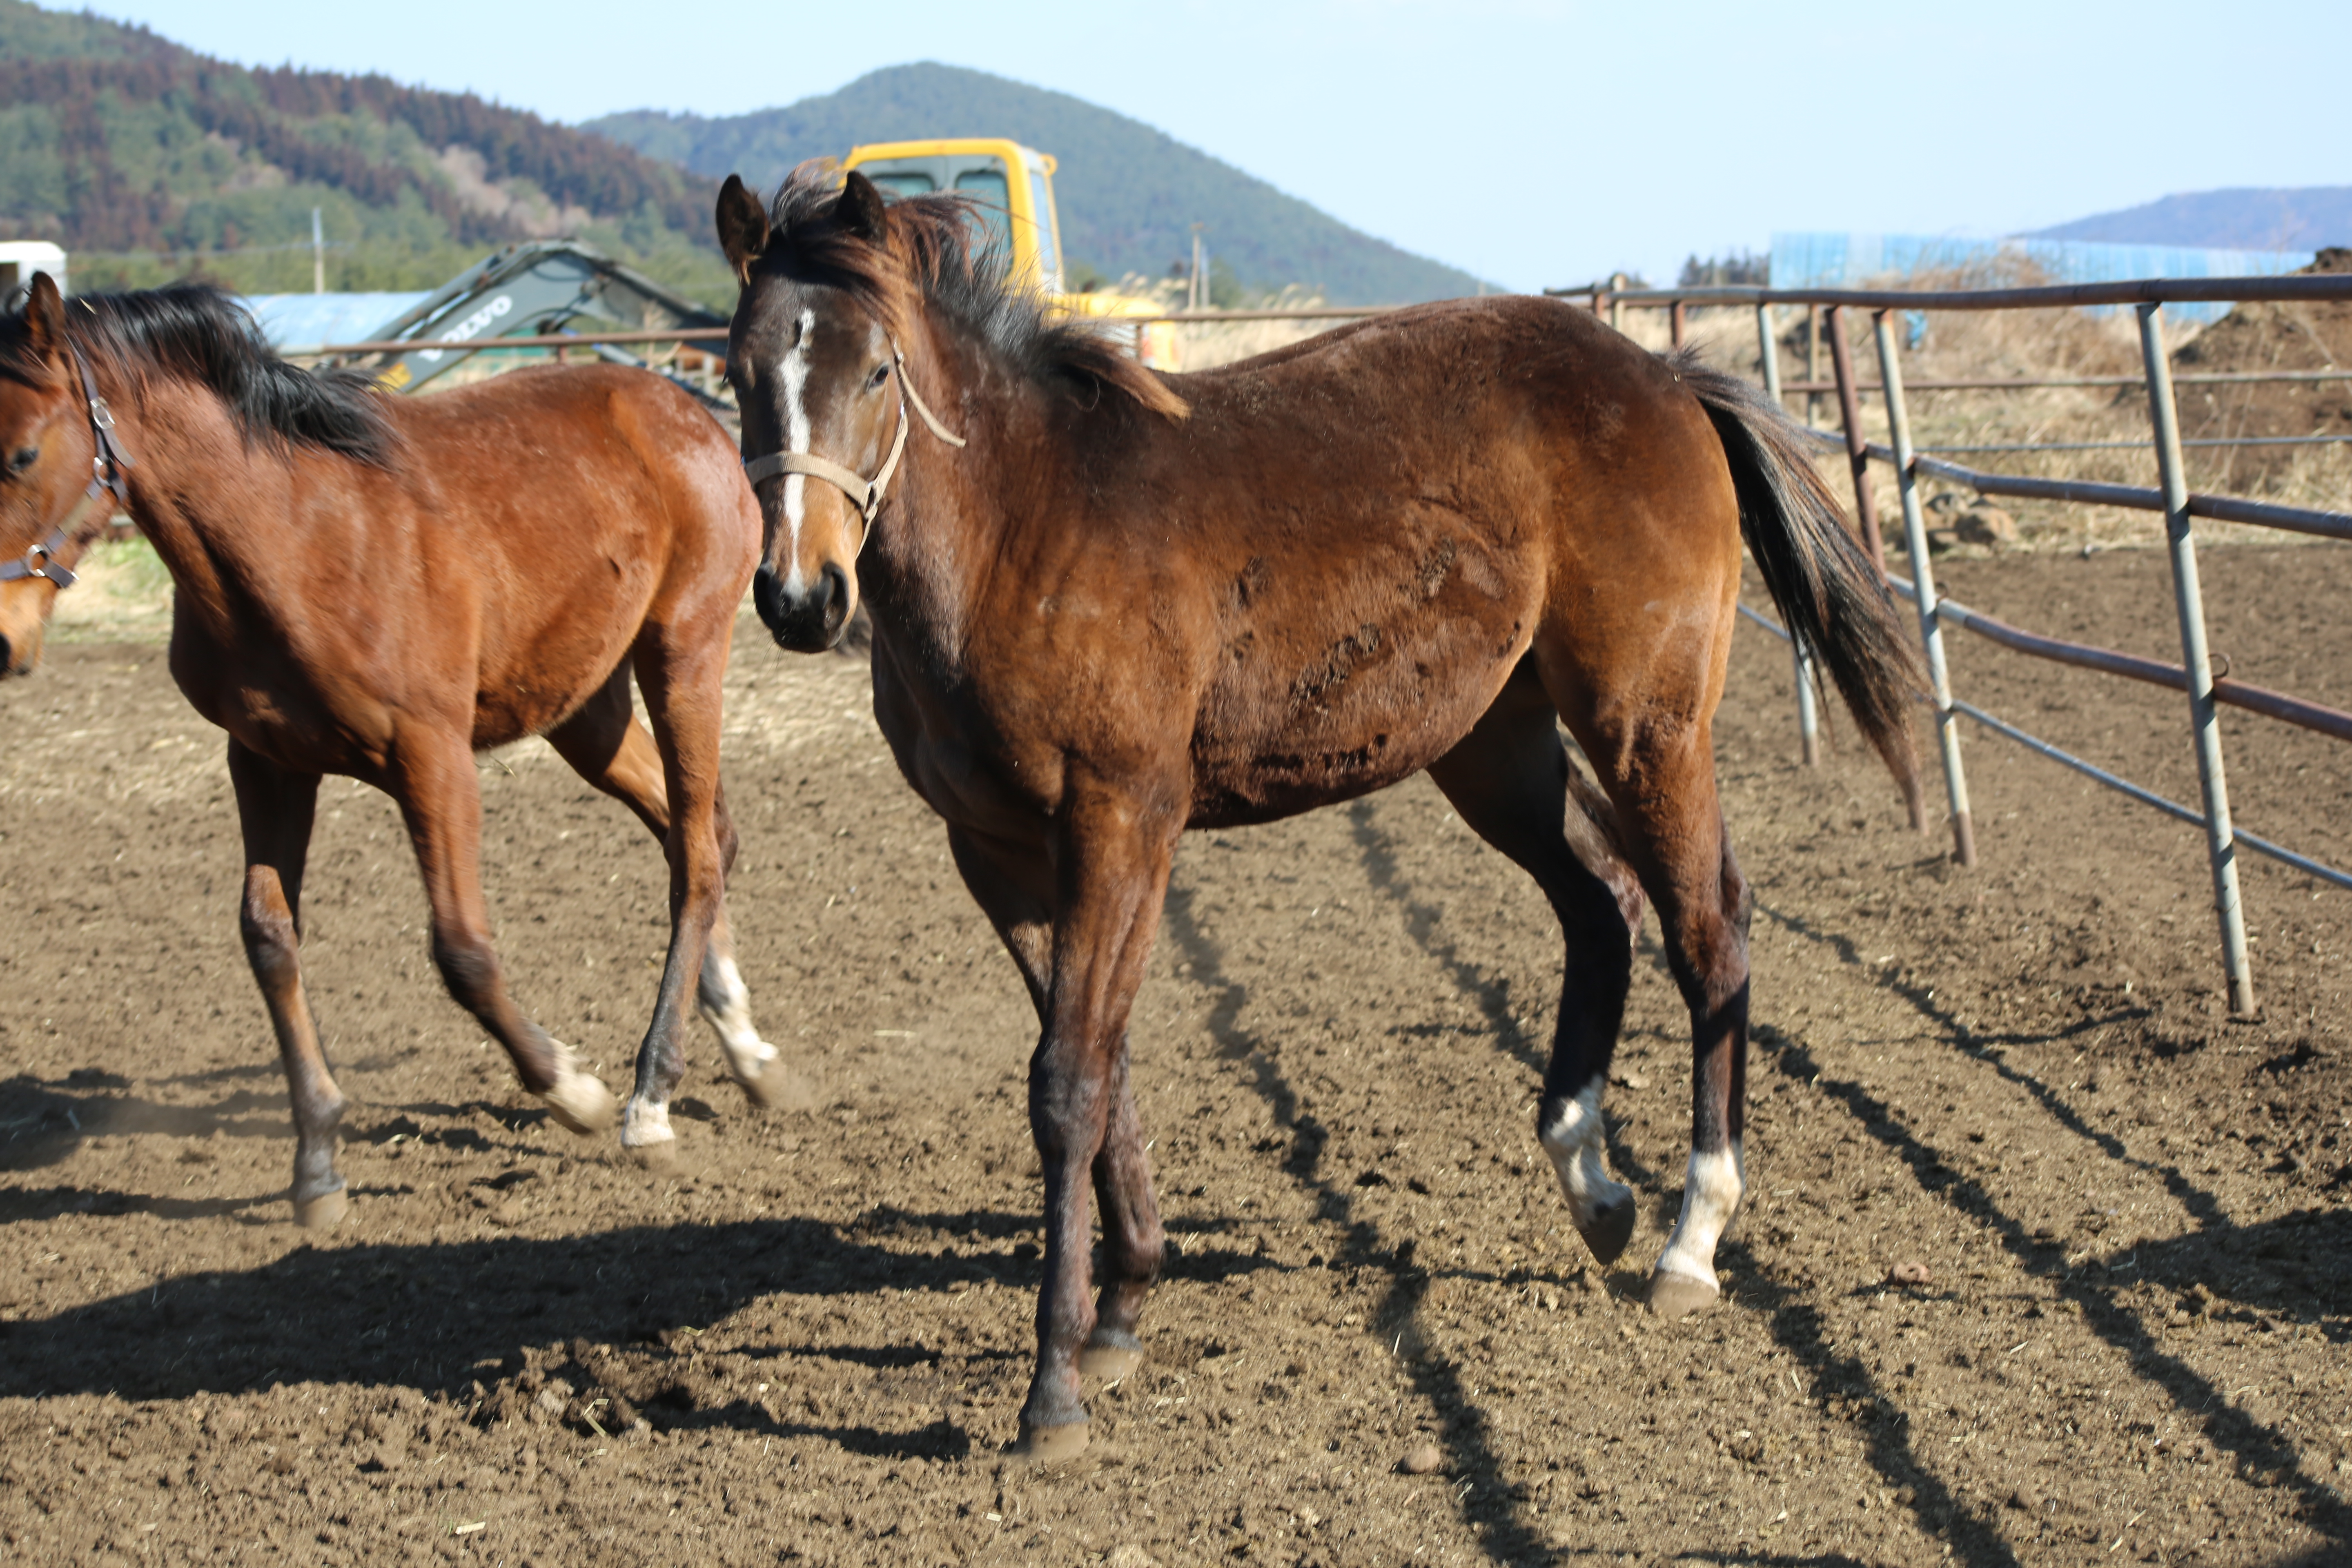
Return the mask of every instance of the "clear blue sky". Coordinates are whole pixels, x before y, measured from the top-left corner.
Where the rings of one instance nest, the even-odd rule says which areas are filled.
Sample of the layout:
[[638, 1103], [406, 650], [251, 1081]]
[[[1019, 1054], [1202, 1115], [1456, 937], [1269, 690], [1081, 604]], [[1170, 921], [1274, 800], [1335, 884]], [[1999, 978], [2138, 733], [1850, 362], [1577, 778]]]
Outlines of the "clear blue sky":
[[315, 0], [96, 0], [93, 7], [232, 61], [370, 71], [438, 89], [467, 89], [568, 122], [641, 106], [729, 114], [783, 104], [888, 65], [934, 58], [1064, 90], [1149, 122], [1377, 235], [1515, 289], [1580, 281], [1621, 266], [1670, 276], [1687, 252], [1764, 247], [1774, 228], [1853, 228], [1982, 236], [2015, 232], [2184, 191], [2235, 185], [2352, 184], [2342, 73], [2352, 52], [2352, 3], [1990, 0], [1967, 5], [1564, 4], [1552, 0], [1173, 0], [1101, 10], [1026, 3], [751, 3], [504, 5], [459, 0], [320, 5]]

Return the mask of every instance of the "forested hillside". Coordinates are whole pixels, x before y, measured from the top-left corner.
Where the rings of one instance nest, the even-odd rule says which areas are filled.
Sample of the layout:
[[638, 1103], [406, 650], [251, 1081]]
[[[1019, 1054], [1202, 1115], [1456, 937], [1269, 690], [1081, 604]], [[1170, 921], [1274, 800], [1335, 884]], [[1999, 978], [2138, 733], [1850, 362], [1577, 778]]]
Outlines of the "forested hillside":
[[247, 69], [210, 59], [135, 26], [0, 0], [0, 238], [50, 238], [67, 247], [76, 289], [149, 284], [194, 271], [250, 292], [309, 287], [311, 209], [321, 209], [331, 289], [433, 287], [509, 239], [562, 233], [583, 238], [721, 308], [732, 303], [732, 284], [709, 236], [716, 184], [599, 137], [467, 96], [403, 87], [385, 79], [290, 69]]
[[1071, 97], [970, 69], [924, 63], [875, 71], [835, 92], [757, 113], [723, 119], [640, 111], [589, 121], [586, 128], [710, 178], [736, 172], [767, 188], [806, 157], [842, 154], [859, 142], [940, 136], [1003, 135], [1057, 157], [1057, 196], [1065, 247], [1071, 259], [1113, 279], [1129, 272], [1157, 276], [1190, 256], [1192, 224], [1203, 223], [1210, 253], [1254, 289], [1304, 283], [1343, 303], [1400, 302], [1474, 293], [1475, 278], [1356, 231], [1307, 204], [1132, 119]]
[[140, 26], [0, 0], [0, 238], [49, 238], [66, 247], [76, 289], [148, 285], [194, 273], [249, 293], [306, 289], [311, 282], [310, 213], [321, 212], [331, 290], [432, 288], [509, 240], [557, 234], [581, 237], [713, 306], [730, 306], [734, 288], [710, 236], [717, 177], [735, 169], [770, 187], [795, 163], [865, 142], [938, 134], [1003, 134], [1055, 154], [1065, 243], [1076, 272], [1161, 274], [1189, 256], [1193, 224], [1202, 224], [1219, 273], [1259, 290], [1302, 283], [1339, 302], [1391, 302], [1475, 292], [1475, 278], [1375, 239], [1141, 123], [1078, 100], [970, 70], [924, 64], [877, 71], [836, 93], [729, 121], [638, 112], [571, 128], [474, 97], [403, 86], [382, 77], [237, 67], [197, 54]]

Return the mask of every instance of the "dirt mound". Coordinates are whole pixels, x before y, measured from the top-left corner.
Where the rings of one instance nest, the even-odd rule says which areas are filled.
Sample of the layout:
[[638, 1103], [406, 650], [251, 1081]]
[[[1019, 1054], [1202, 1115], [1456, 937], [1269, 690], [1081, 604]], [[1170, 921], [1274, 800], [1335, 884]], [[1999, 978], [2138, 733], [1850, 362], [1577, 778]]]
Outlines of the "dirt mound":
[[[2262, 302], [2241, 305], [2183, 348], [2175, 358], [2177, 373], [2312, 372], [2352, 367], [2352, 300], [2342, 301]], [[2184, 434], [2190, 438], [2352, 435], [2352, 380], [2239, 384], [2189, 384], [2178, 388]], [[2235, 454], [2233, 489], [2268, 474], [2289, 462], [2294, 448], [2245, 448]], [[2324, 249], [2301, 275], [2352, 273], [2352, 248]]]

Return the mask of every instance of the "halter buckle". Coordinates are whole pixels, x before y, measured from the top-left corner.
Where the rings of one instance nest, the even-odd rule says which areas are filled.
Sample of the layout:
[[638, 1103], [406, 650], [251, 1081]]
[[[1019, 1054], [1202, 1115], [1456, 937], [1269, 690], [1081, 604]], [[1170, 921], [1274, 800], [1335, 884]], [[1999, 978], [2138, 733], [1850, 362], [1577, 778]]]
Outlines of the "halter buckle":
[[55, 560], [55, 543], [44, 542], [28, 546], [22, 558], [21, 575], [26, 578], [41, 578], [51, 582], [55, 589], [62, 591], [78, 582], [78, 574]]

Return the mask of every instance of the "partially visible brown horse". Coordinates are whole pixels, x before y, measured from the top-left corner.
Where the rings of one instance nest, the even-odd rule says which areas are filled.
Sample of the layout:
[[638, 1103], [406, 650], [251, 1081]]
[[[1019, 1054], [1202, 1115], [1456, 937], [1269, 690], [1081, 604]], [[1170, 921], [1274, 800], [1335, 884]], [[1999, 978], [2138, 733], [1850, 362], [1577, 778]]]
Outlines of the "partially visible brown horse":
[[[355, 375], [305, 374], [277, 360], [228, 297], [198, 286], [63, 301], [44, 275], [19, 312], [0, 322], [0, 553], [40, 566], [60, 529], [58, 554], [72, 560], [111, 508], [82, 504], [85, 488], [111, 478], [175, 583], [172, 673], [197, 710], [224, 729], [246, 847], [243, 938], [279, 1040], [299, 1133], [292, 1200], [301, 1224], [331, 1224], [346, 1208], [334, 1143], [345, 1103], [321, 1052], [298, 964], [300, 888], [321, 774], [363, 779], [394, 796], [413, 839], [431, 907], [433, 955], [450, 991], [505, 1047], [522, 1082], [577, 1132], [610, 1125], [612, 1095], [510, 1000], [482, 904], [476, 751], [541, 733], [584, 779], [629, 805], [667, 845], [673, 931], [652, 1021], [643, 1042], [625, 1141], [642, 1148], [667, 1139], [666, 1102], [682, 1070], [677, 1014], [693, 982], [738, 1080], [756, 1101], [772, 1097], [789, 1079], [751, 1026], [721, 906], [736, 842], [719, 792], [720, 683], [736, 608], [757, 556], [760, 521], [723, 431], [660, 377], [610, 368], [521, 372], [427, 399], [387, 399]], [[22, 672], [56, 588], [29, 575], [8, 584], [4, 668]], [[633, 668], [653, 727], [650, 738], [631, 714]]]
[[[1709, 742], [1734, 625], [1743, 531], [1777, 604], [1831, 672], [1867, 735], [1916, 798], [1906, 720], [1916, 666], [1890, 602], [1785, 417], [1752, 390], [1685, 357], [1654, 358], [1580, 312], [1540, 299], [1502, 298], [1406, 310], [1207, 374], [1160, 378], [1005, 289], [1002, 258], [975, 251], [954, 198], [882, 199], [856, 174], [836, 188], [812, 168], [790, 179], [769, 210], [731, 177], [718, 203], [719, 236], [743, 280], [729, 353], [768, 534], [753, 597], [780, 644], [814, 650], [837, 638], [861, 593], [873, 616], [876, 710], [906, 776], [945, 819], [957, 864], [1017, 963], [1042, 1020], [1028, 1101], [1045, 1179], [1047, 1233], [1035, 1374], [1021, 1415], [1023, 1450], [1051, 1457], [1085, 1443], [1079, 1374], [1134, 1365], [1136, 1322], [1164, 1246], [1129, 1080], [1127, 1024], [1182, 830], [1268, 820], [1375, 790], [1425, 768], [1471, 826], [1538, 879], [1566, 931], [1565, 980], [1538, 1128], [1591, 1251], [1612, 1260], [1632, 1236], [1633, 1196], [1605, 1173], [1600, 1104], [1646, 889], [1694, 1025], [1693, 1151], [1679, 1226], [1653, 1274], [1652, 1306], [1678, 1316], [1717, 1297], [1712, 1254], [1741, 1196], [1748, 898], [1726, 841]], [[1088, 1183], [1103, 1205], [1108, 1279], [1088, 1305]], [[1563, 720], [1597, 773], [1604, 799], [1577, 774], [1557, 732]], [[964, 449], [908, 429], [927, 401]]]

